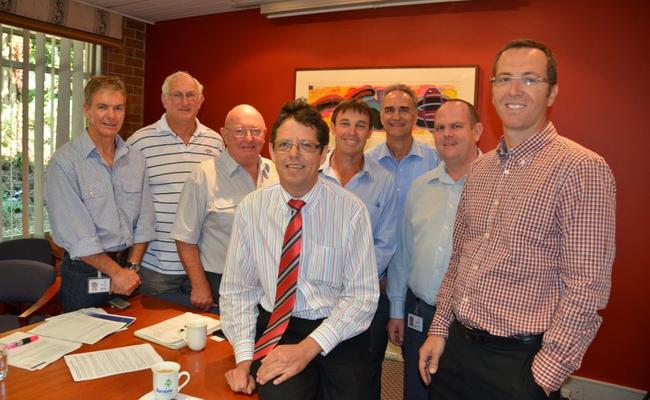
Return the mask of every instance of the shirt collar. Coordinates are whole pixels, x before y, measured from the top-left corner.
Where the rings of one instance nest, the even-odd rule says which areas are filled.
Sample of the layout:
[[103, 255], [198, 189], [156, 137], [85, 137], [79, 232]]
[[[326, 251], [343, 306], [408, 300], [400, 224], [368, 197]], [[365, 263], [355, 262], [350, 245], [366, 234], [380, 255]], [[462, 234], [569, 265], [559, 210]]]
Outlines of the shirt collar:
[[430, 173], [429, 179], [426, 181], [429, 183], [440, 182], [445, 184], [449, 184], [453, 185], [464, 180], [464, 177], [457, 181], [450, 177], [447, 171], [445, 162], [441, 161], [436, 168], [433, 169]]
[[[403, 159], [409, 158], [411, 157], [424, 158], [424, 154], [421, 148], [415, 138], [413, 138], [413, 141], [408, 153]], [[395, 159], [390, 150], [386, 142], [385, 142], [380, 145], [379, 159], [389, 158], [395, 160]]]
[[[166, 112], [161, 117], [159, 121], [156, 122], [155, 128], [161, 132], [165, 132], [169, 133], [174, 136], [177, 137], [176, 133], [170, 128], [166, 118]], [[196, 128], [194, 133], [192, 134], [192, 138], [198, 137], [204, 134], [205, 130], [206, 130], [204, 126], [200, 123], [199, 119], [195, 117]]]
[[[99, 154], [95, 145], [88, 132], [86, 128], [78, 138], [83, 153], [86, 158], [90, 157], [93, 154]], [[119, 159], [124, 155], [128, 153], [129, 149], [119, 134], [115, 138], [115, 147], [116, 145], [114, 160]]]
[[[227, 175], [231, 177], [237, 173], [245, 172], [241, 165], [236, 162], [232, 157], [226, 149], [218, 158], [219, 162], [222, 164], [225, 171]], [[258, 175], [263, 177], [268, 178], [270, 174], [270, 163], [260, 156], [258, 156]]]
[[289, 210], [288, 201], [291, 199], [296, 199], [305, 201], [305, 205], [302, 210], [310, 214], [314, 212], [316, 206], [321, 196], [319, 195], [323, 188], [324, 181], [320, 181], [322, 180], [319, 176], [316, 184], [306, 194], [299, 198], [292, 197], [280, 184], [281, 194], [283, 198], [286, 209]]
[[496, 152], [499, 158], [502, 162], [508, 160], [511, 156], [514, 159], [524, 159], [534, 155], [536, 153], [557, 136], [557, 132], [552, 122], [550, 120], [542, 129], [512, 149], [508, 149], [506, 145], [504, 136], [501, 137]]
[[[338, 182], [338, 178], [334, 170], [331, 165], [331, 158], [335, 150], [334, 148], [327, 153], [325, 162], [320, 166], [320, 172], [327, 176], [336, 178]], [[369, 164], [370, 162], [364, 153], [364, 160], [362, 168], [355, 176], [360, 175], [359, 180], [363, 176], [367, 176], [368, 178], [372, 178], [372, 171]]]

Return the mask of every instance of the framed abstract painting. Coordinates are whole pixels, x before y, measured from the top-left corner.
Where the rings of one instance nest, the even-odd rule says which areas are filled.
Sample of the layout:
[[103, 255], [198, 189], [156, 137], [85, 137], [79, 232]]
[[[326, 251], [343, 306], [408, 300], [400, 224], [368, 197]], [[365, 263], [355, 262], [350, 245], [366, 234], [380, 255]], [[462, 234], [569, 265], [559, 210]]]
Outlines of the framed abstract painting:
[[[436, 110], [448, 99], [459, 98], [475, 104], [477, 97], [477, 84], [478, 66], [455, 66], [451, 67], [415, 67], [393, 68], [313, 69], [297, 69], [295, 79], [295, 98], [303, 97], [320, 111], [329, 124], [331, 113], [340, 102], [347, 99], [360, 98], [372, 108], [374, 133], [368, 141], [367, 149], [385, 141], [385, 136], [380, 119], [380, 107], [385, 88], [396, 83], [406, 84], [413, 89], [417, 97], [417, 120], [413, 131], [415, 139], [433, 145], [433, 138], [430, 133], [434, 123]], [[332, 137], [330, 143], [334, 142]]]

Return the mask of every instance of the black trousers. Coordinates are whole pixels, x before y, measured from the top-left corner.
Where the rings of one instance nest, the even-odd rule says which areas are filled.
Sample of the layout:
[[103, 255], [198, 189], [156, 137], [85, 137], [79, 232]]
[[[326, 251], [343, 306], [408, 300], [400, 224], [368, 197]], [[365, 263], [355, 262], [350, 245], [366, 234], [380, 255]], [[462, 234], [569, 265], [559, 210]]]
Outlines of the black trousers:
[[432, 376], [429, 393], [429, 400], [515, 400], [560, 399], [559, 391], [554, 392], [548, 397], [533, 379], [531, 367], [534, 356], [540, 349], [542, 343], [500, 343], [471, 336], [466, 329], [455, 321], [450, 328], [449, 335], [443, 354], [440, 359], [438, 372]]
[[381, 387], [382, 365], [385, 356], [388, 339], [386, 327], [389, 317], [389, 302], [385, 293], [380, 293], [377, 310], [370, 326], [367, 331], [369, 336], [368, 358], [369, 392], [367, 399], [380, 400], [381, 396]]
[[[326, 357], [320, 354], [313, 359], [304, 370], [281, 384], [275, 386], [271, 380], [264, 385], [258, 385], [258, 392], [261, 400], [307, 400], [311, 399], [328, 400], [365, 400], [367, 396], [367, 366], [368, 336], [365, 332], [338, 344]], [[305, 338], [315, 329], [319, 326], [322, 320], [310, 320], [291, 317], [287, 328], [279, 344], [297, 344]], [[271, 314], [259, 307], [260, 313], [257, 321], [256, 332], [256, 340], [263, 334]], [[260, 359], [251, 364], [251, 373], [255, 377], [260, 365]]]

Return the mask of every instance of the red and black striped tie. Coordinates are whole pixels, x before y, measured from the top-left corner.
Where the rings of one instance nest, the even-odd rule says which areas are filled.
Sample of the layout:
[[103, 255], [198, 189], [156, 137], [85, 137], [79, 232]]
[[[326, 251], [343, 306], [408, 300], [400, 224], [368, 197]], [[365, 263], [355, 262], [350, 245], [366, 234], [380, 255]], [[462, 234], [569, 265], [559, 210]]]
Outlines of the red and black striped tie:
[[290, 316], [295, 303], [297, 282], [299, 273], [300, 256], [302, 240], [302, 221], [301, 210], [305, 203], [301, 200], [290, 199], [288, 203], [292, 210], [293, 214], [285, 231], [279, 267], [274, 308], [264, 333], [257, 341], [255, 345], [254, 360], [262, 359], [275, 347], [280, 340], [288, 325]]

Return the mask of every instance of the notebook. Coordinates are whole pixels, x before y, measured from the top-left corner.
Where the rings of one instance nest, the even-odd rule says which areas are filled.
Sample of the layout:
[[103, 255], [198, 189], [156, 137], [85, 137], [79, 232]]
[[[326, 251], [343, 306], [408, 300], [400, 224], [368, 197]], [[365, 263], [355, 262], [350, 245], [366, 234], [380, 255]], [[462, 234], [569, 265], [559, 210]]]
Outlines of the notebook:
[[179, 349], [186, 346], [184, 338], [184, 328], [186, 323], [193, 320], [199, 320], [207, 322], [207, 334], [209, 335], [216, 331], [221, 329], [221, 323], [217, 319], [196, 314], [190, 312], [186, 312], [177, 316], [145, 328], [133, 332], [135, 336], [172, 349]]

